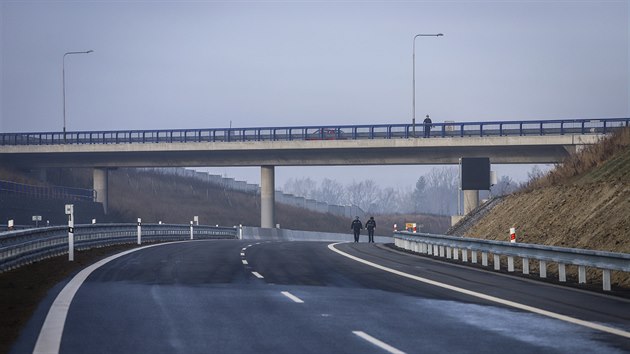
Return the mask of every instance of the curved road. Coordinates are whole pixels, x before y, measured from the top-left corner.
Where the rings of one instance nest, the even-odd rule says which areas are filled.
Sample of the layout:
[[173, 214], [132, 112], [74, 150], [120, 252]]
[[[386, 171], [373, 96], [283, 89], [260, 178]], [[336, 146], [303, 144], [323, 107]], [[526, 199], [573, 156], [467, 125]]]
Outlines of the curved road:
[[42, 339], [36, 348], [42, 352], [81, 353], [418, 353], [468, 352], [559, 353], [579, 352], [621, 353], [630, 351], [630, 301], [450, 264], [428, 258], [399, 253], [384, 246], [364, 243], [282, 242], [251, 243], [246, 241], [216, 240], [163, 244], [139, 250], [116, 258], [95, 269], [78, 288], [70, 306], [52, 307], [68, 310], [64, 328], [58, 319], [41, 326], [56, 293], [47, 300], [13, 349], [15, 353], [33, 352], [39, 334], [52, 328], [61, 333], [60, 344]]

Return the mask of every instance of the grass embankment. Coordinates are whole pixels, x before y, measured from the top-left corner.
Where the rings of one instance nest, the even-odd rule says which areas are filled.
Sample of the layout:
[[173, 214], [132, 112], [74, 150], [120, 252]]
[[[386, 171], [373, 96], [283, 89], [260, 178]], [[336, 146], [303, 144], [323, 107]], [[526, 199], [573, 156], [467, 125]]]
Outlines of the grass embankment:
[[[630, 128], [625, 128], [604, 139], [597, 144], [589, 146], [570, 156], [546, 175], [532, 181], [521, 191], [509, 196], [466, 232], [466, 236], [500, 240], [507, 240], [509, 236], [509, 228], [516, 225], [519, 242], [608, 251], [630, 253]], [[614, 272], [612, 282], [616, 286], [630, 287], [630, 274]], [[601, 275], [599, 271], [589, 270], [588, 281], [601, 282]], [[569, 267], [568, 271], [572, 274], [576, 272], [576, 267]], [[551, 272], [555, 272], [555, 268], [551, 267]]]

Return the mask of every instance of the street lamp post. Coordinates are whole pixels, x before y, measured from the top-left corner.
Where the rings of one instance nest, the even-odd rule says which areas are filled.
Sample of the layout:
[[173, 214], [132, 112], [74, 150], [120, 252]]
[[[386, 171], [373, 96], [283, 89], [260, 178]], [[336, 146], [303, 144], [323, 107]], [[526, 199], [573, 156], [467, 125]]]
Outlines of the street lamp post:
[[413, 133], [414, 139], [416, 136], [416, 127], [415, 120], [416, 122], [415, 105], [415, 98], [416, 96], [415, 91], [416, 87], [415, 82], [415, 41], [417, 37], [439, 37], [444, 35], [441, 32], [436, 34], [416, 34], [413, 39], [413, 51], [412, 62], [413, 66], [412, 83], [413, 91], [412, 96], [412, 117]]
[[62, 66], [62, 74], [63, 96], [63, 131], [64, 141], [66, 137], [66, 101], [65, 94], [66, 96], [65, 81], [65, 59], [67, 55], [78, 54], [88, 54], [93, 52], [93, 50], [89, 50], [87, 51], [71, 52], [67, 52], [63, 55]]

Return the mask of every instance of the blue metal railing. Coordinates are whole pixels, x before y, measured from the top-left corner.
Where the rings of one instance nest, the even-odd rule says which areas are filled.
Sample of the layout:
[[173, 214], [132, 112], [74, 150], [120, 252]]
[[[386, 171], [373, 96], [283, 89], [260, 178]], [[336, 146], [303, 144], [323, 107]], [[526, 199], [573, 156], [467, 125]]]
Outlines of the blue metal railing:
[[[317, 126], [273, 127], [231, 128], [197, 129], [96, 131], [65, 132], [0, 133], [0, 145], [51, 145], [74, 144], [124, 144], [217, 142], [319, 140], [391, 139], [420, 137], [433, 138], [511, 136], [531, 136], [577, 134], [605, 134], [617, 128], [630, 126], [630, 118], [599, 118], [597, 119], [575, 119], [553, 120], [476, 122], [449, 122], [433, 123], [429, 129], [422, 124], [335, 125]], [[425, 129], [429, 130], [425, 136]]]

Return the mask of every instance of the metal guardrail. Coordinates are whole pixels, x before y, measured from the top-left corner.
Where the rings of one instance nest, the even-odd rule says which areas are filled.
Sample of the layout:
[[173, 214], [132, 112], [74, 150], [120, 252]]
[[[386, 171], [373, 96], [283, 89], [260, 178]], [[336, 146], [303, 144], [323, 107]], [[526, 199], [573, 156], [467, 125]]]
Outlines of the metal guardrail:
[[553, 262], [558, 264], [558, 275], [561, 282], [566, 282], [566, 264], [578, 266], [578, 283], [586, 283], [586, 267], [602, 269], [603, 290], [607, 291], [611, 290], [610, 277], [610, 270], [630, 272], [630, 254], [539, 245], [533, 244], [517, 243], [421, 233], [394, 232], [394, 242], [396, 246], [413, 252], [457, 260], [461, 258], [462, 262], [468, 262], [468, 257], [470, 253], [472, 263], [477, 263], [477, 254], [481, 252], [483, 266], [488, 266], [488, 254], [492, 254], [494, 258], [494, 270], [500, 270], [500, 256], [507, 256], [508, 272], [514, 272], [514, 257], [520, 257], [522, 261], [522, 268], [523, 274], [529, 274], [529, 260], [537, 260], [539, 264], [539, 276], [545, 279], [547, 262]]
[[[9, 270], [44, 259], [68, 253], [68, 228], [64, 226], [57, 226], [0, 233], [0, 272]], [[74, 225], [74, 241], [75, 249], [81, 250], [112, 245], [137, 242], [138, 230], [138, 224], [90, 224], [86, 225]], [[191, 225], [151, 224], [142, 224], [141, 229], [142, 242], [169, 241], [176, 241], [187, 240], [191, 238]], [[238, 229], [230, 227], [216, 227], [193, 225], [193, 239], [233, 239], [238, 237]]]
[[522, 136], [543, 135], [590, 134], [605, 134], [617, 128], [630, 126], [630, 118], [600, 118], [596, 119], [576, 119], [554, 120], [476, 122], [452, 122], [432, 123], [428, 136], [424, 135], [425, 124], [334, 125], [318, 126], [228, 128], [202, 129], [98, 131], [66, 132], [0, 133], [0, 145], [53, 145], [76, 144], [125, 144], [213, 142], [276, 141], [309, 140], [348, 140], [371, 139], [387, 139], [421, 137], [434, 138], [457, 137]]

